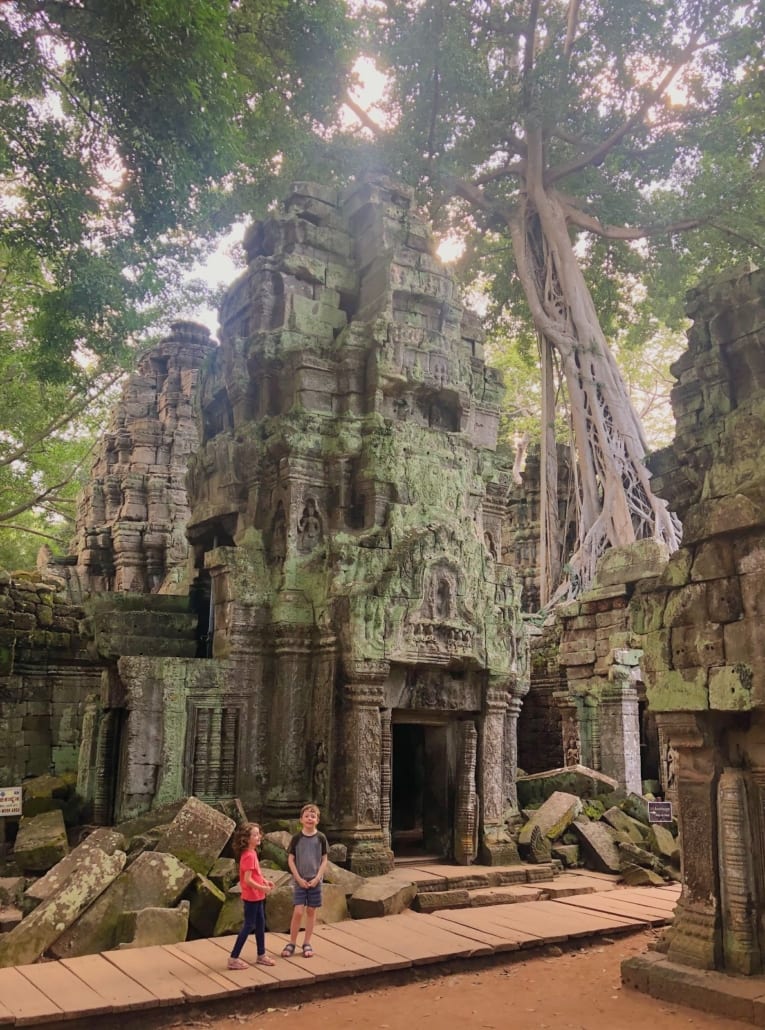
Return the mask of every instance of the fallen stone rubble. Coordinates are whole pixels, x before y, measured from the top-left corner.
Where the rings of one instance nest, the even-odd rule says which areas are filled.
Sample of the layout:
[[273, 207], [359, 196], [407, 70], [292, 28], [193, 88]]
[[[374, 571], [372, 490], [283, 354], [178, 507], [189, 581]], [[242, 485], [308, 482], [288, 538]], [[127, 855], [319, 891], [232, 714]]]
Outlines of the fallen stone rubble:
[[606, 874], [619, 874], [629, 886], [659, 885], [669, 881], [680, 881], [680, 853], [676, 821], [665, 824], [650, 822], [647, 797], [621, 791], [615, 781], [592, 770], [578, 766], [517, 778], [517, 788], [523, 821], [518, 830], [518, 850], [523, 861], [544, 863], [557, 860], [563, 868], [585, 867]]
[[[243, 917], [236, 863], [230, 848], [233, 830], [247, 816], [237, 800], [213, 806], [191, 796], [114, 827], [80, 828], [79, 842], [73, 843], [59, 806], [21, 819], [12, 857], [0, 874], [0, 967], [32, 963], [44, 958], [70, 958], [116, 948], [142, 947], [239, 932]], [[319, 922], [397, 914], [413, 906], [424, 913], [441, 909], [528, 900], [528, 892], [513, 894], [512, 886], [550, 879], [559, 869], [582, 867], [620, 876], [630, 885], [655, 884], [680, 878], [676, 825], [651, 825], [646, 798], [620, 793], [613, 780], [580, 767], [519, 778], [518, 791], [522, 817], [513, 816], [508, 825], [523, 860], [530, 865], [484, 871], [480, 876], [468, 866], [460, 876], [414, 878], [401, 867], [389, 875], [364, 878], [344, 868], [345, 847], [331, 845]], [[272, 932], [287, 932], [292, 912], [292, 883], [287, 868], [287, 846], [299, 824], [282, 823], [266, 829], [260, 863], [277, 885], [266, 899], [267, 925]]]

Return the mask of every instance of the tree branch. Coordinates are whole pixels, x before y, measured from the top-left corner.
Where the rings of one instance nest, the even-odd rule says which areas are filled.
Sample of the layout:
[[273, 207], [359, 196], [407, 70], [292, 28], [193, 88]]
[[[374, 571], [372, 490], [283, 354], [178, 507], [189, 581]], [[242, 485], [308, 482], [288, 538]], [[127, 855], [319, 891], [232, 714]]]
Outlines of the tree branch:
[[16, 530], [26, 534], [33, 535], [50, 540], [62, 546], [68, 542], [66, 538], [60, 537], [16, 523], [0, 522], [0, 529]]
[[106, 382], [93, 393], [86, 392], [79, 403], [67, 409], [63, 414], [55, 416], [50, 422], [31, 438], [11, 452], [0, 457], [0, 468], [5, 467], [22, 458], [33, 448], [41, 443], [55, 432], [69, 423], [88, 408], [96, 398], [100, 396], [115, 384], [125, 373], [121, 371], [109, 376]]
[[381, 132], [381, 128], [371, 117], [348, 93], [344, 99], [343, 102], [359, 120], [365, 128], [372, 132], [375, 136], [379, 136]]
[[649, 91], [634, 113], [605, 139], [586, 154], [548, 172], [545, 178], [545, 185], [551, 185], [560, 179], [591, 165], [596, 166], [602, 163], [610, 152], [645, 119], [648, 112], [662, 96], [679, 72], [701, 47], [699, 41], [702, 30], [699, 28], [681, 52], [677, 60], [668, 67], [657, 86]]

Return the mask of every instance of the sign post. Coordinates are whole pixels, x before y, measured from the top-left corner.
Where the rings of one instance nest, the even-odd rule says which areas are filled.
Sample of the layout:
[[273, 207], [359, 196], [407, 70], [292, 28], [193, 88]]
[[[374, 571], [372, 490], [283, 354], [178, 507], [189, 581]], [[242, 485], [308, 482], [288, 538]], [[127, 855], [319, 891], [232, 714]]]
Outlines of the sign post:
[[661, 801], [647, 801], [649, 823], [673, 823], [672, 802]]
[[11, 815], [21, 815], [21, 787], [0, 787], [0, 817]]

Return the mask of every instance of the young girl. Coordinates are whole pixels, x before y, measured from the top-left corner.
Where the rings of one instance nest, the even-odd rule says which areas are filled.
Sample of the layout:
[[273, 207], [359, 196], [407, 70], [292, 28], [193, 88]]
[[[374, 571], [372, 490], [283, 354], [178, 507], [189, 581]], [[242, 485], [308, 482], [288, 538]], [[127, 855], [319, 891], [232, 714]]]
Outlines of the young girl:
[[241, 892], [244, 908], [244, 924], [237, 938], [228, 961], [228, 969], [239, 970], [247, 968], [247, 964], [239, 956], [249, 934], [254, 932], [257, 946], [257, 965], [272, 966], [276, 963], [265, 952], [265, 896], [274, 886], [274, 882], [264, 878], [261, 872], [256, 850], [262, 839], [261, 827], [254, 823], [244, 823], [236, 829], [233, 844], [233, 850], [239, 862], [239, 872]]

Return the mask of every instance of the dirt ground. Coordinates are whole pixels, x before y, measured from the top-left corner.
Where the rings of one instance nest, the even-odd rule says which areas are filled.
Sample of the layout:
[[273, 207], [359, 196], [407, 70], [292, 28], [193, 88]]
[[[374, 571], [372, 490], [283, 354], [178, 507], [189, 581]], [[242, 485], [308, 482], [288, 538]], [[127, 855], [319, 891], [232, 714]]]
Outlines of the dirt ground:
[[398, 986], [374, 986], [365, 990], [364, 980], [346, 984], [347, 995], [331, 997], [316, 995], [297, 1004], [290, 1000], [289, 991], [270, 992], [267, 1000], [241, 1002], [233, 1014], [218, 1018], [202, 1011], [188, 1012], [178, 1025], [190, 1030], [271, 1030], [298, 1025], [323, 1030], [358, 1027], [362, 1030], [424, 1030], [428, 1028], [463, 1027], [467, 1030], [527, 1030], [689, 1030], [742, 1030], [747, 1024], [657, 1000], [621, 986], [620, 967], [621, 959], [645, 952], [655, 936], [651, 931], [597, 940], [572, 949], [549, 947], [543, 951], [508, 955], [506, 961], [488, 966], [473, 962], [452, 966], [447, 974], [419, 967], [416, 978]]

